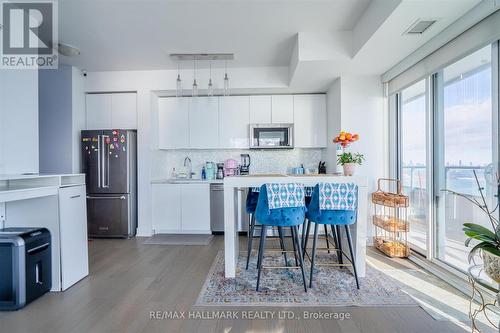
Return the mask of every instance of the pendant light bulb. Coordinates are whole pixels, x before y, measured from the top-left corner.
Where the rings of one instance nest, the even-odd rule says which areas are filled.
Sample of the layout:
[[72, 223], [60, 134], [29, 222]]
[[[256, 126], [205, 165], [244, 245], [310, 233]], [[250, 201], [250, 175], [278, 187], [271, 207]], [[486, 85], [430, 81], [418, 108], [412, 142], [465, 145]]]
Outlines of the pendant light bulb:
[[229, 94], [229, 80], [227, 72], [227, 60], [225, 63], [225, 68], [224, 85], [224, 96], [228, 96]]
[[180, 65], [178, 62], [177, 70], [178, 68], [178, 73], [176, 83], [176, 97], [178, 97], [182, 96], [182, 81], [180, 75]]
[[194, 58], [194, 75], [193, 73], [194, 79], [192, 87], [192, 97], [194, 97], [198, 96], [198, 85], [196, 79], [196, 58]]
[[210, 61], [210, 73], [208, 87], [207, 95], [209, 96], [213, 96], [213, 91], [212, 74], [212, 64]]

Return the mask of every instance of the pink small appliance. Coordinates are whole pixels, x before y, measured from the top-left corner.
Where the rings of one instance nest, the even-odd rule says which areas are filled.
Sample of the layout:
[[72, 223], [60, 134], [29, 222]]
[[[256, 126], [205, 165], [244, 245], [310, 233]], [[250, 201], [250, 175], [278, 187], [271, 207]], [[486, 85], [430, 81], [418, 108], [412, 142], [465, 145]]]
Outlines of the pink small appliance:
[[224, 164], [224, 175], [225, 177], [229, 176], [233, 176], [238, 174], [238, 163], [236, 160], [232, 159], [227, 159]]

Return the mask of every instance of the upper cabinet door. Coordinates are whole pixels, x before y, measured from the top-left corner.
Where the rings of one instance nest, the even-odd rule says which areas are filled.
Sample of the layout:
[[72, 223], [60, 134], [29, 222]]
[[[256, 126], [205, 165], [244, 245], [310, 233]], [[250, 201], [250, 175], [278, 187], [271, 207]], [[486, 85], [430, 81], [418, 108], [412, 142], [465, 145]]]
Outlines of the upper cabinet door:
[[101, 129], [112, 129], [112, 98], [111, 94], [86, 94], [86, 121], [88, 130]]
[[111, 117], [112, 121], [112, 127], [118, 129], [137, 129], [137, 93], [115, 93], [111, 95], [112, 101], [112, 113]]
[[181, 149], [189, 148], [189, 98], [159, 98], [158, 103], [158, 138], [159, 142], [158, 144], [160, 149]]
[[218, 148], [219, 142], [219, 124], [218, 120], [219, 106], [219, 97], [195, 97], [191, 99], [189, 110], [189, 141], [191, 148], [211, 149]]
[[249, 148], [249, 96], [226, 96], [219, 99], [219, 148]]
[[294, 96], [294, 116], [295, 148], [317, 148], [326, 147], [327, 143], [327, 132], [326, 99], [325, 94], [318, 94], [314, 95], [298, 95]]
[[271, 123], [271, 119], [272, 105], [271, 96], [250, 96], [250, 124], [266, 124]]
[[272, 123], [294, 123], [293, 95], [272, 95]]

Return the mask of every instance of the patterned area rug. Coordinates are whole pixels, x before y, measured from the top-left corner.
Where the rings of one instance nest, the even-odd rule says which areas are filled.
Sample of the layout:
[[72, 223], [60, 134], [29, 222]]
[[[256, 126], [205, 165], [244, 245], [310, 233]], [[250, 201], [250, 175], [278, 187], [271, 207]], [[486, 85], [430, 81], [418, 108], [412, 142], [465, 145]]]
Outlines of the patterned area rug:
[[[357, 290], [354, 277], [349, 269], [337, 267], [319, 266], [314, 275], [314, 281], [313, 288], [304, 293], [300, 269], [264, 269], [261, 278], [261, 292], [255, 291], [257, 274], [256, 263], [257, 253], [252, 254], [249, 269], [245, 270], [246, 253], [241, 252], [239, 258], [237, 266], [237, 278], [229, 279], [224, 277], [224, 254], [221, 250], [217, 255], [195, 305], [200, 306], [221, 306], [225, 305], [236, 306], [404, 306], [418, 306], [417, 302], [406, 293], [402, 291], [401, 286], [396, 280], [368, 265], [365, 278], [360, 279], [360, 290]], [[284, 260], [282, 254], [270, 252], [265, 255], [264, 266], [284, 266]], [[325, 253], [318, 254], [317, 263], [335, 260], [334, 255]], [[308, 280], [310, 267], [306, 258], [306, 277]], [[293, 255], [291, 252], [289, 259], [289, 263], [294, 264]]]

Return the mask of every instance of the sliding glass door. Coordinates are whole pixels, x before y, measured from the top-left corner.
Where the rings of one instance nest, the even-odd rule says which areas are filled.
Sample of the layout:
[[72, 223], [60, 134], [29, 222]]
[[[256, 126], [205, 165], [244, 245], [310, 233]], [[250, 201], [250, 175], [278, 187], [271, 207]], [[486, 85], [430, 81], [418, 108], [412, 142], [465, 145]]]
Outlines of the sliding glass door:
[[409, 241], [412, 249], [449, 270], [466, 272], [469, 265], [467, 258], [470, 250], [464, 244], [466, 238], [462, 230], [464, 223], [471, 222], [491, 227], [487, 215], [471, 202], [451, 192], [472, 196], [472, 200], [482, 202], [479, 188], [483, 189], [484, 198], [491, 209], [497, 206], [497, 193], [496, 180], [499, 162], [498, 106], [499, 102], [499, 43], [497, 42], [472, 53], [402, 90], [395, 95], [397, 127], [397, 146], [396, 153], [398, 178], [402, 180], [404, 192], [410, 197], [409, 221], [410, 225]]
[[400, 164], [399, 171], [404, 193], [410, 197], [410, 206], [408, 217], [410, 223], [409, 242], [413, 249], [425, 254], [427, 247], [428, 213], [429, 207], [428, 203], [427, 156], [426, 140], [427, 134], [427, 105], [428, 97], [426, 86], [426, 80], [422, 80], [403, 90], [399, 96], [399, 101], [400, 113], [399, 111]]
[[434, 178], [436, 205], [435, 238], [435, 258], [464, 272], [468, 267], [467, 256], [469, 249], [464, 246], [465, 236], [462, 230], [462, 224], [469, 222], [490, 226], [487, 216], [469, 201], [444, 190], [451, 190], [458, 193], [473, 196], [476, 200], [481, 201], [480, 195], [476, 179], [484, 190], [485, 198], [489, 205], [494, 207], [496, 203], [496, 171], [498, 166], [496, 139], [498, 135], [492, 100], [492, 47], [488, 46], [446, 67], [434, 76]]

